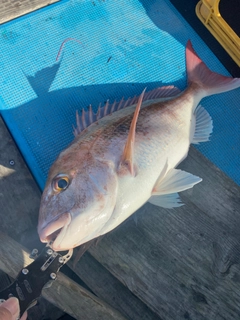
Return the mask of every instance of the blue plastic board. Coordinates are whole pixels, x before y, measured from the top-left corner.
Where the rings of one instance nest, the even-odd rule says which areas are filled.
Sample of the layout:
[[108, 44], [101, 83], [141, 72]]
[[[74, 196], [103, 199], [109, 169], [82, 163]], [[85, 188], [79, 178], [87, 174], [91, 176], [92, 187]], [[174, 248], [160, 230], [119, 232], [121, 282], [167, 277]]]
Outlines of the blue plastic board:
[[[181, 89], [186, 88], [185, 55], [185, 45], [188, 39], [192, 40], [195, 49], [212, 70], [227, 75], [229, 74], [204, 43], [185, 21], [168, 0], [93, 0], [60, 1], [60, 2], [0, 26], [0, 106], [2, 115], [41, 188], [43, 188], [49, 168], [58, 154], [73, 139], [72, 126], [75, 122], [75, 112], [92, 104], [96, 110], [99, 102], [109, 101], [139, 94], [145, 87], [149, 90], [157, 86], [173, 84]], [[240, 90], [230, 92], [205, 98], [202, 103], [211, 115], [214, 122], [214, 130], [211, 141], [200, 145], [199, 150], [229, 176], [239, 184], [240, 180], [239, 161], [239, 132], [240, 114], [239, 110]], [[78, 38], [82, 44], [72, 41], [67, 42], [59, 62], [55, 61], [61, 42], [68, 37]]]

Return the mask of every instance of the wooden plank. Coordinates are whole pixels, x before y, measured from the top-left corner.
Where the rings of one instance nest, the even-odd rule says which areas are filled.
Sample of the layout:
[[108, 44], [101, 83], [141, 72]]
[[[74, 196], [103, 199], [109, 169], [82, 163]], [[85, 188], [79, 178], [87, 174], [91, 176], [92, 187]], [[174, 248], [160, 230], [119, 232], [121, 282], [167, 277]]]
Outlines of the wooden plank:
[[[40, 243], [37, 231], [37, 227], [38, 213], [41, 193], [36, 184], [18, 150], [11, 136], [3, 122], [0, 116], [0, 223], [0, 231], [8, 234], [18, 242], [31, 249], [36, 247], [40, 249], [42, 246]], [[56, 320], [62, 316], [63, 312], [55, 307], [42, 297], [37, 305], [29, 311], [29, 320], [35, 320], [44, 318], [48, 318], [52, 320]], [[4, 279], [4, 275], [1, 273], [1, 279]]]
[[31, 12], [48, 5], [60, 1], [58, 0], [17, 0], [19, 1], [13, 0], [1, 0], [0, 3], [0, 24], [11, 20], [15, 18]]
[[[236, 224], [239, 220], [240, 196], [240, 187], [235, 183], [219, 169], [194, 148], [192, 146], [188, 159], [179, 166], [182, 169], [193, 173], [200, 176], [203, 180], [197, 187], [195, 190], [191, 189], [184, 193], [183, 194], [184, 199], [187, 197], [201, 210], [218, 223], [222, 225], [232, 233], [239, 233], [238, 225]], [[231, 161], [230, 159], [225, 161]]]
[[157, 314], [162, 318], [167, 320], [180, 319], [209, 319], [223, 319], [234, 320], [240, 318], [240, 300], [239, 289], [240, 279], [239, 275], [240, 267], [240, 238], [239, 234], [240, 216], [239, 212], [240, 188], [205, 158], [196, 150], [191, 148], [190, 157], [180, 166], [186, 170], [202, 177], [204, 181], [181, 195], [186, 205], [172, 210], [159, 208], [150, 204], [145, 204], [137, 213], [137, 226], [132, 219], [127, 222], [104, 237], [96, 247], [91, 247], [90, 252], [95, 258]]
[[[117, 311], [112, 308], [85, 289], [61, 273], [59, 272], [57, 280], [53, 282], [51, 287], [43, 290], [43, 297], [51, 302], [58, 307], [77, 319], [91, 320], [96, 319], [122, 320], [126, 319]], [[0, 233], [0, 269], [2, 270], [12, 277], [15, 278], [20, 270], [25, 266], [33, 261], [28, 256], [26, 249], [11, 238], [3, 233]]]
[[[82, 256], [82, 257], [76, 266], [73, 270], [87, 285], [97, 296], [106, 302], [114, 308], [119, 311], [128, 319], [135, 320], [159, 320], [160, 318], [152, 311], [140, 300], [125, 286], [120, 282], [107, 270], [98, 262], [87, 252]], [[68, 262], [68, 265], [73, 268], [73, 259]]]
[[0, 222], [0, 230], [6, 233], [29, 248], [39, 246], [39, 241], [37, 233], [37, 224], [41, 193], [30, 173], [16, 146], [1, 117], [0, 118]]

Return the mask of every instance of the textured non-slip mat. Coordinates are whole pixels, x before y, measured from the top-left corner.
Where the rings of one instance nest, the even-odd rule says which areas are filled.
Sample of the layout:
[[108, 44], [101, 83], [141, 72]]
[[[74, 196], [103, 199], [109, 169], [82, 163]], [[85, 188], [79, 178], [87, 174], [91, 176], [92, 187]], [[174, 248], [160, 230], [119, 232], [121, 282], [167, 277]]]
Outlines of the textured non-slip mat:
[[[49, 168], [59, 152], [73, 139], [72, 126], [75, 122], [75, 112], [92, 104], [96, 111], [99, 102], [109, 101], [139, 94], [145, 87], [149, 90], [157, 86], [173, 84], [182, 90], [186, 87], [185, 44], [190, 38], [196, 51], [212, 70], [227, 75], [227, 71], [209, 49], [168, 0], [121, 0], [115, 1], [65, 0], [2, 25], [0, 31], [0, 109], [4, 119], [41, 188], [43, 188]], [[239, 157], [240, 89], [203, 99], [202, 104], [213, 118], [214, 128], [210, 142], [199, 144], [198, 149], [236, 182], [240, 184]], [[70, 37], [78, 39], [81, 43], [68, 40], [59, 59], [56, 63], [57, 53], [63, 40]]]

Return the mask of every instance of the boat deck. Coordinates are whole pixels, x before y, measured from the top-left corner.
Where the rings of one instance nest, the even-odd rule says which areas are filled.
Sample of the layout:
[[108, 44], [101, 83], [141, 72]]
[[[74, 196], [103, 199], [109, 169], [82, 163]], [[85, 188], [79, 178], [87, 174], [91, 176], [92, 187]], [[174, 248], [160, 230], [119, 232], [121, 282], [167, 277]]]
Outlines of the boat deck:
[[[50, 289], [45, 289], [38, 305], [29, 310], [28, 319], [60, 319], [65, 320], [73, 318], [83, 320], [112, 319], [153, 320], [178, 320], [182, 319], [197, 320], [235, 320], [240, 318], [239, 274], [240, 270], [240, 235], [239, 231], [240, 219], [240, 186], [197, 149], [192, 146], [188, 157], [179, 167], [200, 177], [204, 180], [193, 188], [180, 194], [185, 206], [174, 209], [160, 209], [148, 203], [116, 229], [103, 237], [97, 245], [91, 246], [74, 268], [72, 258]], [[24, 265], [29, 263], [26, 252], [35, 248], [41, 248], [36, 229], [41, 192], [39, 180], [38, 184], [29, 169], [29, 160], [23, 157], [21, 147], [9, 131], [4, 120], [0, 117], [0, 257], [0, 292], [10, 279], [6, 275], [14, 278]], [[54, 1], [12, 1], [2, 2], [0, 22], [6, 21], [50, 3]], [[232, 162], [226, 153], [224, 157], [226, 162]]]

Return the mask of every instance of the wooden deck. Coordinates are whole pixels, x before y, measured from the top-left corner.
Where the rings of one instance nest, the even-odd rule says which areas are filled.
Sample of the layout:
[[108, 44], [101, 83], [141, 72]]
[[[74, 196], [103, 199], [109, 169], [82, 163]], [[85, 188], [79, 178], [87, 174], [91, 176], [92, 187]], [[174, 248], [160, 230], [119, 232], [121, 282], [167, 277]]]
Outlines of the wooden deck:
[[[76, 266], [75, 272], [87, 286], [100, 300], [105, 310], [98, 310], [99, 301], [90, 293], [61, 275], [54, 288], [58, 287], [58, 297], [54, 296], [57, 290], [45, 289], [44, 297], [73, 316], [78, 319], [213, 319], [236, 319], [240, 318], [239, 271], [239, 247], [240, 242], [239, 231], [240, 216], [239, 211], [240, 188], [192, 147], [188, 158], [181, 167], [202, 177], [204, 181], [191, 190], [181, 194], [186, 206], [172, 210], [160, 209], [150, 204], [146, 204], [135, 215], [136, 219], [130, 219], [115, 230], [104, 237], [97, 246], [92, 246]], [[2, 260], [0, 268], [14, 278], [22, 265], [22, 261], [19, 257], [21, 243], [30, 250], [34, 247], [40, 247], [36, 229], [40, 193], [4, 124], [0, 121], [0, 174], [1, 238], [0, 252]], [[41, 302], [51, 319], [58, 319], [62, 313], [51, 308], [45, 302]], [[67, 304], [67, 297], [76, 303], [76, 309]], [[70, 261], [68, 266], [72, 267], [74, 261]], [[34, 312], [30, 311], [34, 315], [31, 319], [37, 319]], [[9, 165], [13, 159], [15, 164]], [[7, 233], [11, 238], [6, 238]], [[74, 291], [74, 299], [71, 295]]]
[[[189, 157], [180, 167], [203, 178], [203, 182], [191, 189], [180, 194], [186, 206], [170, 210], [158, 208], [150, 204], [143, 206], [135, 215], [102, 239], [97, 246], [93, 246], [85, 253], [76, 266], [73, 274], [73, 258], [64, 271], [68, 276], [61, 273], [51, 288], [45, 289], [39, 305], [29, 310], [29, 319], [39, 320], [45, 318], [52, 319], [70, 319], [65, 313], [77, 319], [88, 320], [102, 319], [163, 320], [178, 320], [182, 319], [197, 320], [233, 320], [240, 319], [240, 264], [240, 235], [239, 231], [240, 219], [240, 188], [201, 154], [196, 149], [191, 148]], [[27, 258], [27, 251], [41, 246], [36, 230], [39, 204], [41, 194], [25, 163], [1, 118], [0, 119], [0, 257], [0, 269], [14, 278], [23, 265], [30, 262]], [[6, 281], [6, 277], [0, 274], [0, 286]], [[34, 1], [42, 4], [45, 1]]]
[[0, 3], [0, 24], [4, 23], [11, 20], [15, 18], [36, 10], [43, 7], [59, 1], [60, 0], [8, 0], [1, 0]]

